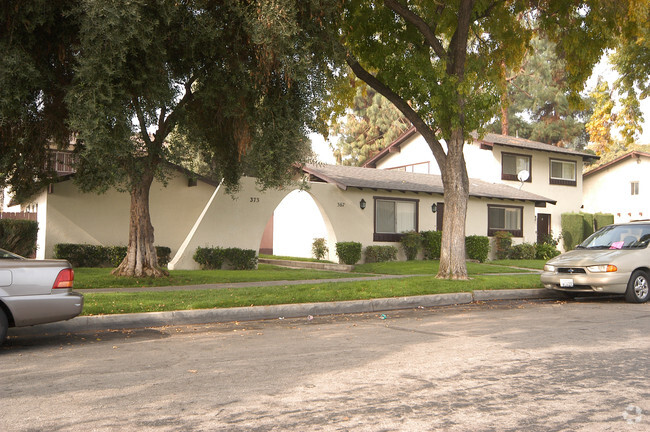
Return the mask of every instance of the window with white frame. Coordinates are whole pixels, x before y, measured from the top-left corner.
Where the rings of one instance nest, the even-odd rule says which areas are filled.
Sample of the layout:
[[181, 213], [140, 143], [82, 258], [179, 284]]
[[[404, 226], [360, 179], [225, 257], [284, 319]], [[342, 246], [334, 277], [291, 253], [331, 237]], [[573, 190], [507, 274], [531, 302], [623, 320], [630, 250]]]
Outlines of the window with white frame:
[[631, 195], [639, 195], [639, 183], [638, 181], [635, 181], [631, 182]]
[[531, 182], [532, 180], [531, 165], [532, 157], [528, 155], [524, 155], [504, 152], [502, 155], [502, 180], [509, 180], [518, 181], [518, 173], [524, 170], [528, 171], [529, 175], [526, 182]]
[[399, 241], [401, 237], [401, 233], [409, 231], [418, 231], [418, 200], [375, 197], [375, 224], [374, 241]]
[[550, 162], [550, 177], [549, 182], [552, 184], [576, 186], [577, 182], [576, 180], [577, 166], [575, 161], [551, 159]]
[[499, 231], [511, 232], [515, 237], [523, 237], [523, 207], [519, 206], [510, 206], [488, 205], [488, 236], [494, 236], [495, 233]]

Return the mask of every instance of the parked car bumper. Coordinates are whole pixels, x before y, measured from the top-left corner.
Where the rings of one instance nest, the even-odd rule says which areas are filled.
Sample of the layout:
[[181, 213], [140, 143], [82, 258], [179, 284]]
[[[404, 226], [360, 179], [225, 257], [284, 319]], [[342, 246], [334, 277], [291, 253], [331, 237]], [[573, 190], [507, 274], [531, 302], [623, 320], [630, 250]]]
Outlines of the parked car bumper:
[[[586, 292], [609, 293], [623, 294], [626, 290], [630, 274], [621, 272], [601, 273], [571, 274], [559, 274], [555, 272], [543, 272], [541, 275], [541, 281], [546, 288], [560, 291], [575, 292]], [[571, 280], [570, 284], [565, 282]]]
[[15, 326], [18, 327], [41, 324], [70, 319], [77, 316], [82, 312], [83, 306], [83, 295], [73, 291], [49, 294], [47, 295], [36, 295], [4, 297], [3, 300], [9, 309], [15, 321]]

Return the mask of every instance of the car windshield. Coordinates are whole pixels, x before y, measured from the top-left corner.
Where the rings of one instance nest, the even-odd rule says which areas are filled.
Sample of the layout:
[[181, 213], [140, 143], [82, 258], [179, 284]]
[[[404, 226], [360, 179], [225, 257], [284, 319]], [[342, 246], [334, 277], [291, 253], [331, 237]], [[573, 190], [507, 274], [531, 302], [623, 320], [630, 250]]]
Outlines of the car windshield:
[[580, 244], [577, 248], [594, 249], [633, 249], [646, 248], [650, 242], [650, 224], [646, 225], [635, 225], [611, 225], [601, 229], [590, 236]]

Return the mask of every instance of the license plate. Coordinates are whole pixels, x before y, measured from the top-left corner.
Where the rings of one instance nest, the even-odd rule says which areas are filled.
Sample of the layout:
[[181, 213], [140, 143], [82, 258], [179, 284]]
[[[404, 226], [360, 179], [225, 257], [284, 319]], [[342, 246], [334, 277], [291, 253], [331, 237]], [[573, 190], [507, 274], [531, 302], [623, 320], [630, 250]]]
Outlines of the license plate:
[[574, 286], [574, 284], [573, 279], [560, 279], [560, 287], [562, 287], [569, 288]]

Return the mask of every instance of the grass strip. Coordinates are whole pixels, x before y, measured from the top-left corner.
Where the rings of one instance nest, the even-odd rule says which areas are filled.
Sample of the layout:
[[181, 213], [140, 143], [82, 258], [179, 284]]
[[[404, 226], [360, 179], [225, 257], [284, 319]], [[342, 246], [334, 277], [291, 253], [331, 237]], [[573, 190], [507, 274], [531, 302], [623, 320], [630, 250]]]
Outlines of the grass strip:
[[142, 287], [175, 286], [226, 283], [289, 280], [312, 280], [359, 277], [359, 273], [335, 272], [311, 269], [291, 269], [260, 263], [257, 270], [175, 270], [169, 271], [169, 277], [159, 278], [134, 278], [114, 276], [110, 274], [113, 269], [101, 268], [76, 268], [74, 285], [75, 289], [112, 288], [119, 287]]
[[[437, 274], [439, 267], [439, 260], [428, 260], [426, 261], [396, 261], [377, 263], [360, 264], [355, 266], [354, 272], [384, 274], [398, 275], [417, 274]], [[467, 262], [468, 275], [500, 273], [508, 273], [527, 272], [523, 269], [515, 269], [501, 265], [493, 265], [494, 261], [489, 264]]]
[[537, 259], [533, 260], [497, 260], [491, 261], [489, 263], [504, 266], [512, 266], [521, 268], [525, 268], [543, 270], [545, 264], [548, 260], [540, 260]]
[[476, 276], [470, 281], [440, 280], [430, 276], [374, 281], [346, 282], [265, 287], [210, 290], [176, 291], [161, 291], [106, 293], [86, 293], [83, 315], [115, 314], [220, 308], [338, 301], [399, 297], [484, 290], [534, 288], [543, 288], [538, 275], [519, 275], [515, 276]]

